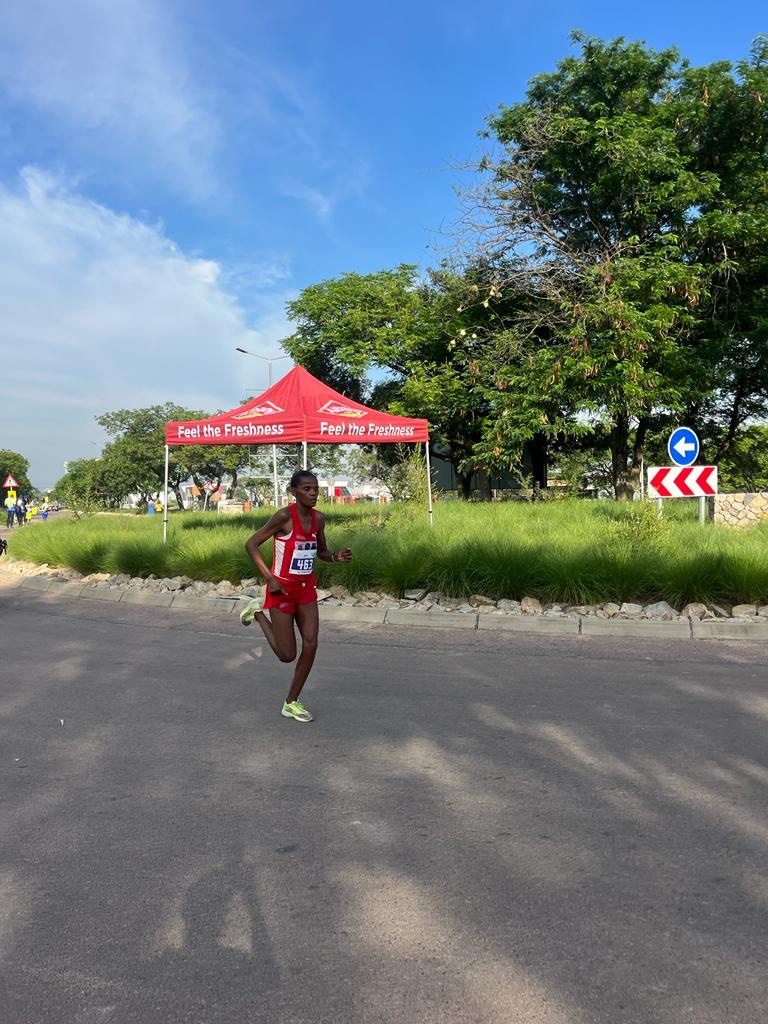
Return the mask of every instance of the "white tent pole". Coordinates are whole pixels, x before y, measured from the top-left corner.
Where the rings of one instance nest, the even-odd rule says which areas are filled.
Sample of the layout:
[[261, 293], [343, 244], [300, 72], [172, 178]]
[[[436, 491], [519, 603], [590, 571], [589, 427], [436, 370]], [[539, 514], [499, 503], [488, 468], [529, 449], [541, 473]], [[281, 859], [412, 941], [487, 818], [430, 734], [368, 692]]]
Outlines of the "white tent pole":
[[305, 440], [303, 443], [303, 469], [307, 471], [308, 465], [308, 450], [307, 443]]
[[165, 463], [163, 517], [163, 543], [167, 543], [168, 511], [168, 490], [169, 468], [169, 445], [165, 444]]
[[431, 469], [429, 447], [429, 443], [425, 442], [424, 448], [425, 448], [426, 467], [427, 477], [428, 499], [428, 514], [430, 526], [433, 526], [433, 508], [432, 497], [431, 474]]
[[274, 501], [275, 507], [279, 507], [278, 498], [278, 487], [277, 464], [277, 458], [276, 445], [272, 444], [273, 468]]

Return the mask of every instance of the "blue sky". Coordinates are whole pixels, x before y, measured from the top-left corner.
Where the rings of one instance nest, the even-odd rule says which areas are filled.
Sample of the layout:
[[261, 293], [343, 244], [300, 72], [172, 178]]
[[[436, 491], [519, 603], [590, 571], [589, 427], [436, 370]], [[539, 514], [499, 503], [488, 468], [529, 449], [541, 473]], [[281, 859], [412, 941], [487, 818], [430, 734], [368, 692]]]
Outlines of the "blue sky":
[[645, 3], [634, 8], [613, 2], [447, 3], [392, 0], [389, 5], [222, 0], [216, 5], [200, 0], [6, 0], [0, 9], [0, 337], [5, 399], [0, 444], [30, 458], [33, 482], [45, 487], [61, 476], [64, 460], [96, 454], [104, 436], [92, 418], [101, 412], [171, 400], [212, 411], [235, 405], [245, 392], [266, 386], [266, 364], [234, 352], [236, 345], [274, 356], [288, 330], [284, 302], [312, 283], [349, 271], [366, 272], [404, 262], [433, 265], [456, 211], [453, 189], [462, 179], [454, 167], [477, 155], [479, 128], [498, 105], [522, 99], [527, 81], [572, 52], [568, 32], [575, 27], [606, 39], [621, 35], [660, 47], [675, 45], [694, 63], [745, 57], [754, 37], [767, 27], [756, 2]]

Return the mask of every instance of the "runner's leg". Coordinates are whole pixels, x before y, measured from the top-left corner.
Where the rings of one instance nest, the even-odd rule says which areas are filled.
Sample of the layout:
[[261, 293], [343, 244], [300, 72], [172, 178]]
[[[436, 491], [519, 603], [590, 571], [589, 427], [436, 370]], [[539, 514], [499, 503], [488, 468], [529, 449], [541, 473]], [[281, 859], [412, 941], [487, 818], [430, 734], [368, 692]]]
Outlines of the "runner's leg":
[[298, 605], [296, 611], [296, 621], [302, 640], [302, 649], [296, 666], [293, 681], [285, 702], [290, 703], [298, 699], [315, 660], [318, 642], [319, 623], [318, 606], [315, 601], [304, 605]]
[[268, 617], [263, 611], [256, 614], [255, 619], [259, 624], [271, 648], [281, 662], [292, 662], [296, 657], [296, 641], [293, 615], [282, 612], [273, 607]]

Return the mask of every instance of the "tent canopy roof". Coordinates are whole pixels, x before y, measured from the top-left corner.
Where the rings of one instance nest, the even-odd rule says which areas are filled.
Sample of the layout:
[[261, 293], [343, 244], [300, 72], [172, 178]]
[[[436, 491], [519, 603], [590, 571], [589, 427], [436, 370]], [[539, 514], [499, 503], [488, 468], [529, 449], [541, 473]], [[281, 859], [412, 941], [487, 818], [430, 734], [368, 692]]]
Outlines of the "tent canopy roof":
[[297, 365], [265, 392], [236, 409], [203, 420], [184, 422], [170, 422], [166, 424], [166, 444], [171, 445], [289, 443], [373, 443], [424, 442], [429, 439], [427, 420], [394, 416], [372, 409], [343, 396]]

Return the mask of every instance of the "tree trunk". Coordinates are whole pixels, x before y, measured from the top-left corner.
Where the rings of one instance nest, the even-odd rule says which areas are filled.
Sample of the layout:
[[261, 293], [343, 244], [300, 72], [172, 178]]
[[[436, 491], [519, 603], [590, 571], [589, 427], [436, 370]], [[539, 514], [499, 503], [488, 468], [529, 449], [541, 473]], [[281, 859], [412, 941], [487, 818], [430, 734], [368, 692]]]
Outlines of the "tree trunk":
[[472, 473], [461, 472], [454, 463], [454, 467], [457, 483], [457, 488], [459, 496], [462, 500], [468, 500], [471, 496], [471, 481]]
[[548, 483], [548, 441], [546, 435], [540, 432], [533, 435], [528, 443], [531, 462], [534, 489], [546, 490]]
[[180, 484], [174, 482], [171, 486], [176, 498], [177, 503], [179, 511], [184, 509], [183, 496], [181, 490]]
[[476, 474], [478, 486], [478, 496], [483, 501], [490, 501], [492, 497], [490, 479], [488, 473], [482, 470], [477, 470]]
[[632, 488], [632, 495], [639, 490], [642, 490], [641, 481], [645, 441], [649, 425], [648, 418], [641, 418], [636, 429], [634, 442], [632, 450], [632, 460], [629, 475], [629, 482]]
[[740, 381], [733, 398], [727, 429], [721, 439], [713, 460], [714, 464], [717, 465], [730, 449], [733, 443], [742, 420], [741, 410], [742, 390], [741, 382]]
[[629, 416], [624, 413], [617, 413], [614, 417], [614, 422], [610, 437], [610, 441], [612, 476], [615, 500], [620, 501], [631, 501], [633, 496], [634, 492], [629, 470]]

